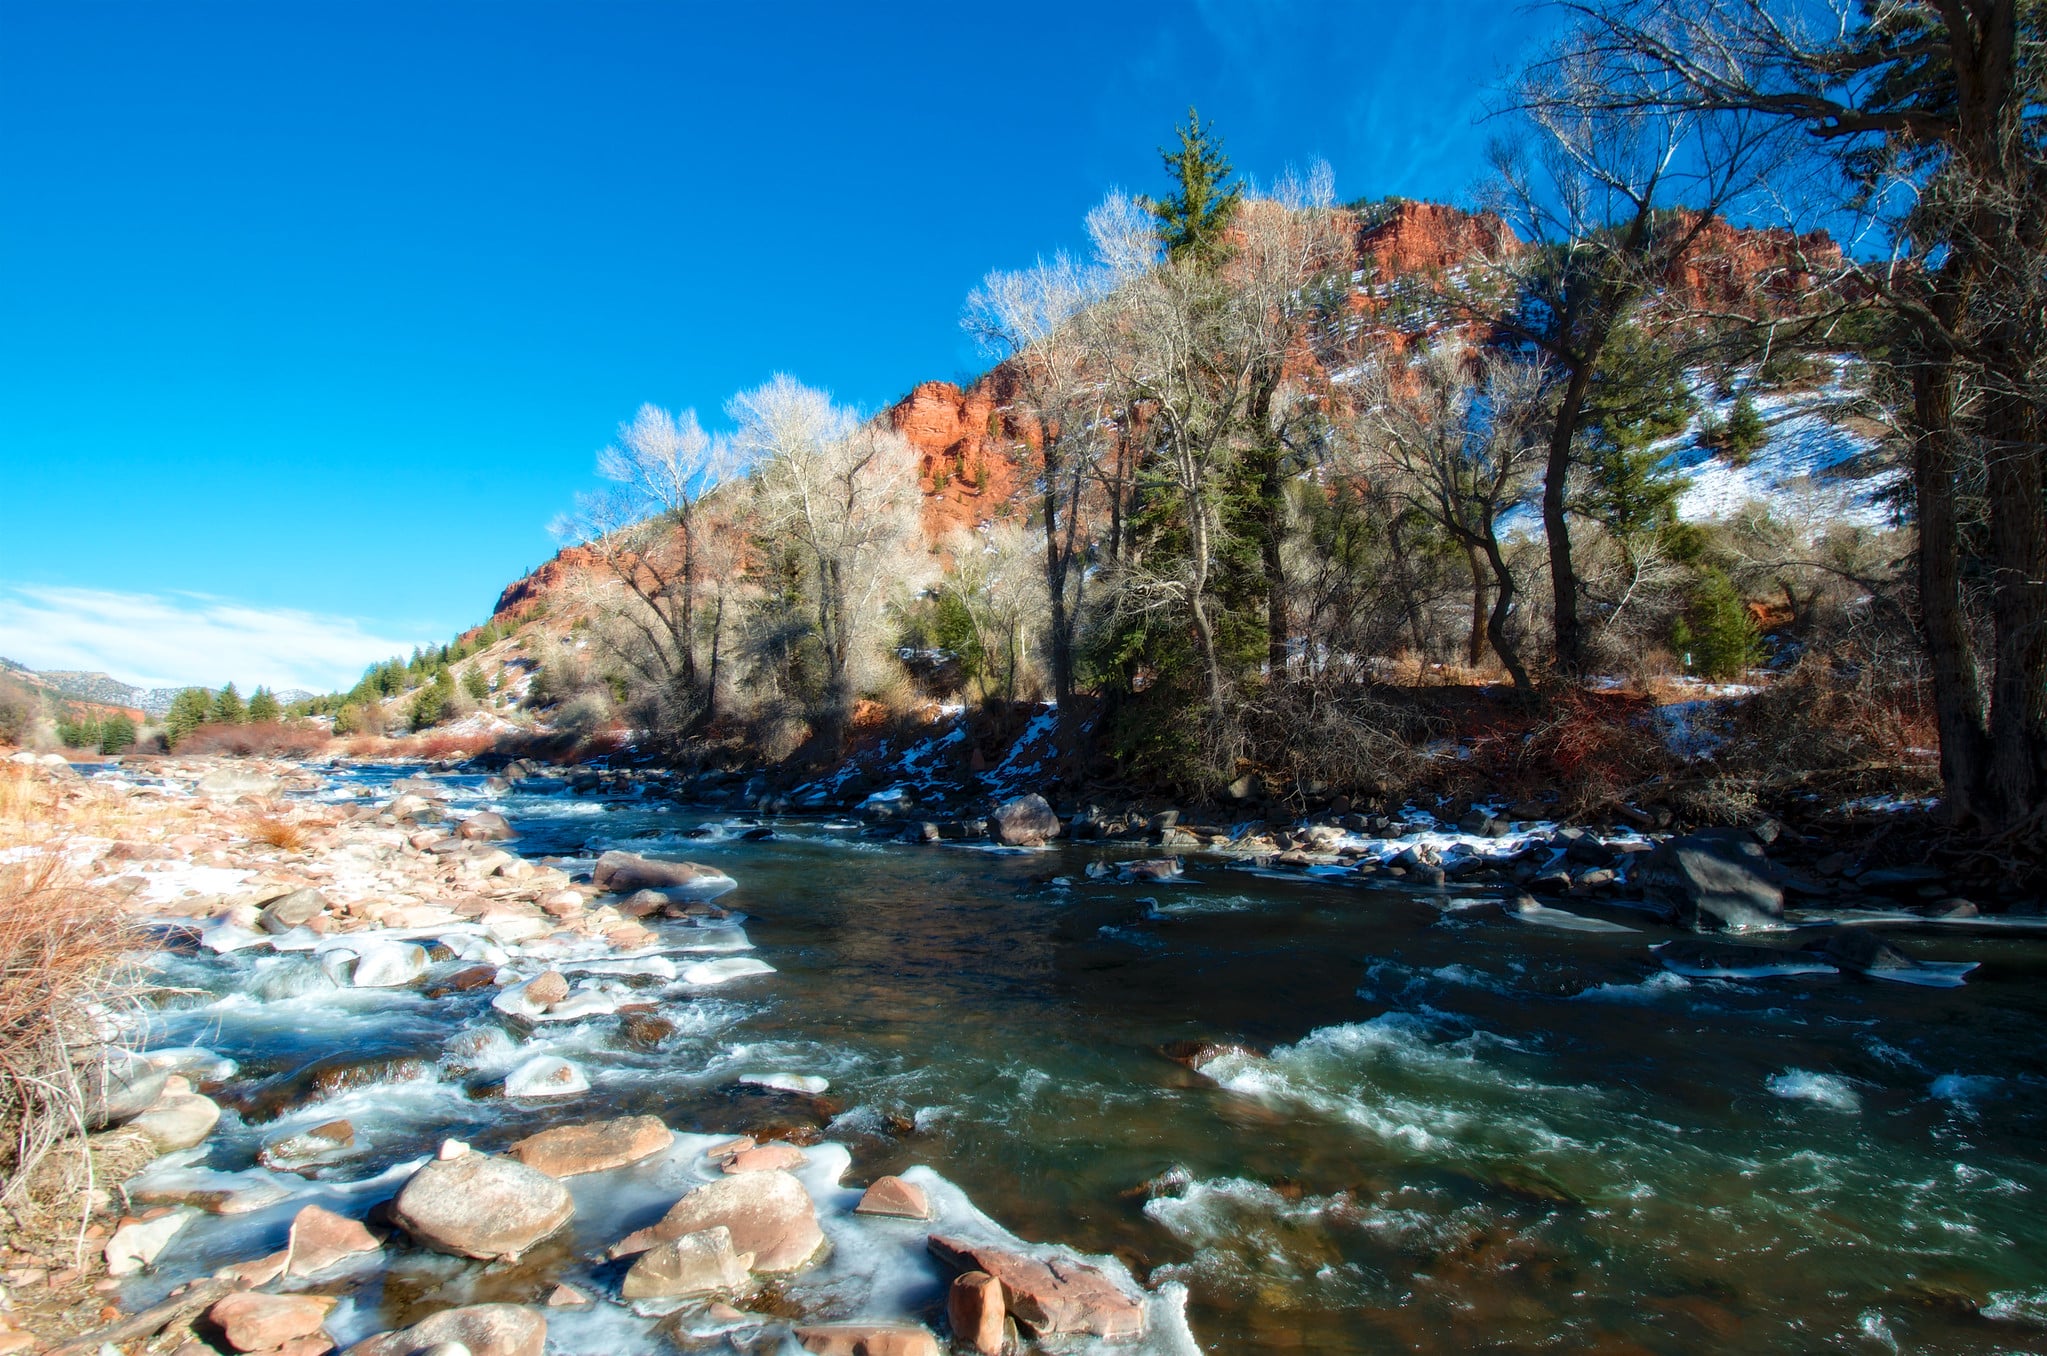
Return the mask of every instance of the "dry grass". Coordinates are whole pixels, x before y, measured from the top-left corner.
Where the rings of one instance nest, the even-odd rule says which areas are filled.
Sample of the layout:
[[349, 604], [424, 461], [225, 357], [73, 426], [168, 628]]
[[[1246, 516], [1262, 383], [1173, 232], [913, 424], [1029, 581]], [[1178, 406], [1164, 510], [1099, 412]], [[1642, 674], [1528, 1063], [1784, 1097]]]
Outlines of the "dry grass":
[[292, 820], [275, 816], [264, 816], [253, 821], [246, 827], [245, 834], [250, 840], [291, 852], [297, 852], [305, 846], [308, 836], [303, 825]]
[[0, 867], [0, 1164], [8, 1179], [0, 1199], [14, 1205], [39, 1163], [65, 1138], [84, 1133], [84, 1109], [74, 1056], [104, 1039], [105, 1012], [126, 989], [123, 958], [137, 943], [123, 917], [77, 883], [60, 852], [31, 850]]

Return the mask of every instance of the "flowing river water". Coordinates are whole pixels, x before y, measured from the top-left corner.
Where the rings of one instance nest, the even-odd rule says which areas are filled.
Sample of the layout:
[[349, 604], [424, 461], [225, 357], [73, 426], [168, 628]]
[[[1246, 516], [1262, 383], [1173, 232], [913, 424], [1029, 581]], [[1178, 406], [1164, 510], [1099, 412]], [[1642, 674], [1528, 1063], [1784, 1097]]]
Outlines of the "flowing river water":
[[[1659, 969], [1647, 947], [1668, 933], [1636, 917], [1631, 932], [1556, 931], [1508, 918], [1492, 898], [1277, 878], [1191, 857], [1184, 883], [1121, 885], [1087, 878], [1088, 862], [1138, 855], [1099, 844], [1021, 853], [879, 842], [850, 822], [778, 818], [766, 840], [719, 811], [544, 792], [485, 797], [478, 778], [446, 777], [456, 803], [502, 809], [525, 856], [586, 859], [610, 846], [714, 864], [736, 878], [743, 931], [656, 924], [665, 944], [734, 947], [774, 968], [714, 986], [626, 979], [672, 1029], [636, 1030], [616, 1015], [516, 1031], [478, 994], [334, 988], [312, 956], [176, 947], [157, 961], [170, 996], [151, 1018], [152, 1045], [210, 1050], [226, 1116], [212, 1140], [161, 1169], [246, 1173], [259, 1146], [285, 1132], [348, 1116], [368, 1146], [271, 1209], [195, 1221], [130, 1300], [278, 1246], [292, 1210], [312, 1199], [360, 1216], [448, 1135], [490, 1150], [549, 1125], [644, 1111], [703, 1134], [814, 1124], [820, 1173], [854, 1183], [913, 1168], [950, 1210], [977, 1211], [1018, 1236], [1112, 1257], [1162, 1296], [1153, 1350], [1187, 1350], [1184, 1328], [1203, 1352], [2047, 1351], [2047, 943], [1903, 943], [1927, 956], [1982, 960], [1965, 987], [1935, 991], [1835, 974], [1748, 981], [1686, 979]], [[577, 1236], [505, 1268], [410, 1252], [355, 1284], [333, 1327], [351, 1337], [457, 1302], [542, 1299], [559, 1277], [606, 1292], [587, 1256], [675, 1199], [673, 1181], [577, 1179]], [[868, 1255], [835, 1234], [835, 1262], [792, 1301], [847, 1311], [886, 1302], [938, 1325], [944, 1300], [913, 1236]], [[648, 1321], [604, 1305], [551, 1317], [551, 1351], [657, 1350]], [[546, 1101], [501, 1096], [502, 1075], [539, 1052], [574, 1060], [589, 1091]], [[330, 797], [382, 790], [396, 769], [337, 771]], [[762, 1074], [827, 1080], [817, 1097], [741, 1081]]]

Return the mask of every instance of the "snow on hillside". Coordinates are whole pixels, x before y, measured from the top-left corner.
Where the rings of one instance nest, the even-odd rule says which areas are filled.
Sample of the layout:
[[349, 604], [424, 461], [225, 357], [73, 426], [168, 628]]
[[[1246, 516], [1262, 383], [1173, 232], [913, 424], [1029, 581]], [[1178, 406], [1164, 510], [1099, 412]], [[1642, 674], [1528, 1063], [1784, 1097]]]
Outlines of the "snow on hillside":
[[1764, 503], [1779, 520], [1809, 524], [1847, 522], [1868, 527], [1889, 526], [1893, 515], [1883, 496], [1894, 485], [1898, 471], [1875, 464], [1876, 443], [1847, 425], [1843, 418], [1857, 394], [1854, 376], [1843, 360], [1832, 360], [1830, 377], [1818, 387], [1794, 391], [1753, 393], [1750, 398], [1765, 424], [1768, 441], [1742, 466], [1698, 442], [1699, 426], [1707, 417], [1725, 421], [1733, 410], [1743, 379], [1735, 392], [1720, 398], [1710, 381], [1700, 379], [1695, 386], [1702, 412], [1690, 429], [1667, 442], [1666, 464], [1690, 481], [1677, 506], [1681, 519], [1700, 521], [1727, 518], [1752, 502]]

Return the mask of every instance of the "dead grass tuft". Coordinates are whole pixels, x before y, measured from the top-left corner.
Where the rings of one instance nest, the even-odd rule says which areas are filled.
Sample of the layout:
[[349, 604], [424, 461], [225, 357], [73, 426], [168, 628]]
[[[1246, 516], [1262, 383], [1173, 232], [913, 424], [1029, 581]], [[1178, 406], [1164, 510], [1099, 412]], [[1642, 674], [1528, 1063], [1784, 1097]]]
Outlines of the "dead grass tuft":
[[299, 851], [306, 845], [307, 837], [304, 826], [291, 820], [274, 816], [266, 816], [254, 820], [244, 831], [250, 840], [291, 852]]
[[61, 853], [37, 850], [0, 866], [0, 1159], [7, 1181], [0, 1200], [16, 1199], [39, 1164], [62, 1139], [84, 1133], [83, 1097], [76, 1068], [76, 1056], [105, 1040], [108, 1009], [127, 989], [124, 958], [139, 941], [122, 915], [76, 882]]

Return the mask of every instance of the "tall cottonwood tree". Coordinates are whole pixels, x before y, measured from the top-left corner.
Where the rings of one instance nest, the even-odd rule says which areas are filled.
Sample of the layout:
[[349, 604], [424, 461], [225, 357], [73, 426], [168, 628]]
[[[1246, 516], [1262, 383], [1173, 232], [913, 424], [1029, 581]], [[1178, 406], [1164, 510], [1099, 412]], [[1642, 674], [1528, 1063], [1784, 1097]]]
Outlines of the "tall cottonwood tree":
[[[715, 530], [705, 501], [731, 478], [739, 463], [731, 441], [705, 433], [693, 409], [678, 415], [647, 403], [619, 427], [617, 439], [598, 454], [598, 474], [611, 484], [607, 491], [579, 497], [578, 514], [557, 524], [557, 533], [583, 545], [613, 590], [597, 600], [616, 625], [603, 633], [614, 637], [613, 652], [655, 694], [664, 727], [688, 731], [717, 717], [716, 673], [707, 678], [698, 651], [704, 641], [698, 608]], [[723, 611], [715, 617], [709, 643], [714, 665], [722, 646]]]
[[812, 621], [824, 664], [823, 723], [828, 740], [843, 748], [852, 712], [857, 637], [879, 620], [879, 600], [892, 585], [906, 582], [922, 571], [918, 535], [919, 494], [914, 455], [902, 435], [835, 405], [828, 395], [780, 373], [764, 385], [734, 397], [727, 410], [739, 426], [734, 442], [753, 464], [753, 487], [760, 534], [793, 545], [808, 577]]

